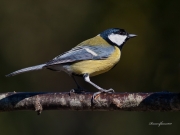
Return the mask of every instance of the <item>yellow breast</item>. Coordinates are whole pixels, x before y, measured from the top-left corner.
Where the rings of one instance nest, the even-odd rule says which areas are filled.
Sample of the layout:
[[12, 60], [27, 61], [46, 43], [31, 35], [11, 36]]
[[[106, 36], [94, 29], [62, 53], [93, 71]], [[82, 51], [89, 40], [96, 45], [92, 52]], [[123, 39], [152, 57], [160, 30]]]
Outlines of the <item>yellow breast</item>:
[[119, 48], [115, 46], [115, 50], [114, 53], [111, 54], [107, 59], [101, 60], [88, 60], [77, 62], [71, 65], [71, 71], [73, 71], [73, 73], [80, 75], [87, 73], [91, 76], [96, 76], [96, 75], [104, 73], [108, 71], [116, 65], [120, 58], [121, 54], [121, 53]]

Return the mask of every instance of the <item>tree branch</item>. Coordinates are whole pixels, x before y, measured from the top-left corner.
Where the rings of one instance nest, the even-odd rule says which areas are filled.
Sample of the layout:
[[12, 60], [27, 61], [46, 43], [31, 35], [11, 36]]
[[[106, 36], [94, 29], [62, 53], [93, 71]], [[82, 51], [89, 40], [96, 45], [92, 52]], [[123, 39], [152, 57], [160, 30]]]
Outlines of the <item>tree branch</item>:
[[40, 114], [42, 110], [88, 110], [90, 111], [95, 110], [97, 111], [102, 110], [109, 111], [113, 110], [126, 111], [180, 111], [180, 93], [161, 92], [153, 93], [112, 93], [114, 94], [100, 93], [102, 94], [96, 96], [94, 102], [91, 101], [93, 93], [89, 93], [89, 92], [79, 94], [75, 93], [61, 92], [63, 93], [57, 92], [10, 92], [8, 93], [0, 93], [0, 112], [20, 110], [34, 110], [38, 112], [38, 114]]

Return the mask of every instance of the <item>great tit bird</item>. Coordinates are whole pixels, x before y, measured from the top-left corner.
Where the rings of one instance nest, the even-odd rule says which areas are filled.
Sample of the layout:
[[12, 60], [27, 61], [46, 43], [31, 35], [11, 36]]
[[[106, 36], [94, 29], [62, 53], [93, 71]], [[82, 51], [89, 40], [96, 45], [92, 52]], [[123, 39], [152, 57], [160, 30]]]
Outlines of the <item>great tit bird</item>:
[[98, 94], [102, 92], [114, 92], [113, 88], [107, 90], [102, 88], [94, 83], [90, 80], [90, 77], [98, 75], [106, 72], [113, 68], [118, 62], [120, 60], [121, 52], [123, 46], [127, 40], [136, 36], [135, 34], [131, 34], [127, 33], [124, 29], [116, 28], [111, 28], [102, 32], [96, 36], [94, 37], [84, 41], [76, 46], [70, 50], [43, 64], [22, 69], [19, 70], [6, 75], [8, 77], [16, 75], [21, 73], [35, 70], [48, 69], [55, 71], [64, 71], [71, 76], [75, 82], [79, 90], [81, 88], [78, 84], [74, 77], [75, 76], [82, 76], [86, 82], [90, 83], [92, 85], [99, 90], [98, 92], [94, 93], [93, 97]]

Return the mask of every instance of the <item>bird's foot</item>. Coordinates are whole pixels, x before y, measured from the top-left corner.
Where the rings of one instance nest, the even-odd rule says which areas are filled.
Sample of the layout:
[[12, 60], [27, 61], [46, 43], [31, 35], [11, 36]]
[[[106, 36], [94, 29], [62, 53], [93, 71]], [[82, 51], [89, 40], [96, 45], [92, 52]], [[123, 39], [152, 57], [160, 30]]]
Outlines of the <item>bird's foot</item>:
[[101, 92], [108, 93], [114, 93], [114, 90], [111, 88], [107, 90], [106, 89], [102, 89], [98, 90]]
[[78, 94], [86, 92], [87, 91], [83, 88], [81, 87], [80, 87], [70, 90], [69, 94], [76, 93]]
[[107, 90], [105, 89], [101, 89], [97, 92], [93, 94], [92, 99], [93, 103], [95, 100], [96, 96], [102, 93], [114, 93], [115, 91], [111, 88]]

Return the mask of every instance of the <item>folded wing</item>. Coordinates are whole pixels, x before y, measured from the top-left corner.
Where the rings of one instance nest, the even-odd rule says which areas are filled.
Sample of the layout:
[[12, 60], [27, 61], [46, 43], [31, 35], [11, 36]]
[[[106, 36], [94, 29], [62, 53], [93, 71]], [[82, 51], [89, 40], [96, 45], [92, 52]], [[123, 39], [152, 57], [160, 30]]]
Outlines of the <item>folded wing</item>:
[[95, 46], [91, 46], [87, 45], [85, 46], [78, 46], [72, 49], [71, 50], [64, 53], [63, 54], [56, 57], [52, 60], [46, 63], [46, 66], [50, 66], [60, 64], [72, 62], [75, 62], [85, 60], [96, 60], [105, 59], [110, 56], [113, 52], [114, 51], [114, 47], [112, 46], [105, 46], [105, 47], [101, 45]]

